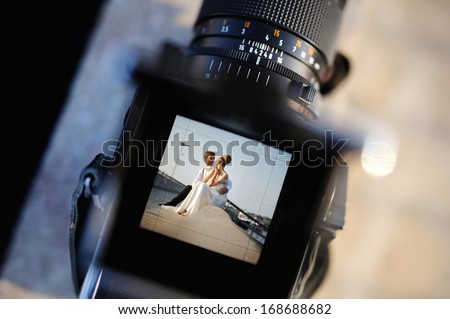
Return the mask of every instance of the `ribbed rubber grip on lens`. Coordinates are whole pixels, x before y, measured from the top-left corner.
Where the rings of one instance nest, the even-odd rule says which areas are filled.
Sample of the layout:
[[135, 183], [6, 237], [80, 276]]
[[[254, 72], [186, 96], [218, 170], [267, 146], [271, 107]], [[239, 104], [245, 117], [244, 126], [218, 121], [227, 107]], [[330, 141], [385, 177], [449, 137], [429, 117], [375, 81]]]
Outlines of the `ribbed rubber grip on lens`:
[[342, 13], [346, 0], [204, 0], [196, 23], [198, 23], [208, 18], [218, 16], [237, 16], [250, 19], [251, 18], [267, 22], [291, 31], [296, 34], [308, 40], [318, 49], [329, 58], [334, 52], [334, 45], [337, 38], [342, 18]]

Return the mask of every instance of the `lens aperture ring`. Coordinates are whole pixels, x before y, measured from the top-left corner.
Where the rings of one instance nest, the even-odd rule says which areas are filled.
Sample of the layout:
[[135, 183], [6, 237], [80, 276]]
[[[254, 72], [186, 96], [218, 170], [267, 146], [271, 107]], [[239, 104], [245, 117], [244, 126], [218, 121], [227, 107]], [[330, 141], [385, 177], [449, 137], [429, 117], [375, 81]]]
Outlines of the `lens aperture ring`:
[[[260, 52], [264, 51], [264, 54], [276, 55], [277, 63], [283, 64], [283, 59], [282, 54], [289, 55], [300, 61], [314, 72], [316, 78], [320, 81], [326, 77], [328, 66], [325, 56], [311, 44], [303, 38], [281, 28], [269, 24], [247, 19], [224, 17], [218, 17], [206, 20], [196, 26], [196, 35], [193, 42], [197, 47], [201, 38], [215, 37], [215, 46], [220, 47], [231, 48], [237, 50], [253, 53], [255, 50]], [[218, 40], [219, 35], [223, 40]]]
[[334, 56], [334, 46], [340, 28], [345, 0], [204, 0], [197, 21], [198, 25], [208, 19], [219, 16], [238, 17], [270, 23], [271, 25], [289, 30], [295, 34], [307, 40], [326, 56], [329, 61]]

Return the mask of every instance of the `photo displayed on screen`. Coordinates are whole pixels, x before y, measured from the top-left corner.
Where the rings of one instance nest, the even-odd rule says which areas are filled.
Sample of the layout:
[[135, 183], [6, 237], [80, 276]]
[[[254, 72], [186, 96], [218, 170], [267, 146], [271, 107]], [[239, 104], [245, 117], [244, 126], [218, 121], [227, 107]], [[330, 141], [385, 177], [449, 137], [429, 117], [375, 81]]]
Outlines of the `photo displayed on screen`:
[[140, 224], [141, 228], [152, 231], [240, 260], [253, 264], [257, 264], [264, 244], [291, 158], [291, 154], [267, 145], [185, 117], [177, 116], [173, 126]]

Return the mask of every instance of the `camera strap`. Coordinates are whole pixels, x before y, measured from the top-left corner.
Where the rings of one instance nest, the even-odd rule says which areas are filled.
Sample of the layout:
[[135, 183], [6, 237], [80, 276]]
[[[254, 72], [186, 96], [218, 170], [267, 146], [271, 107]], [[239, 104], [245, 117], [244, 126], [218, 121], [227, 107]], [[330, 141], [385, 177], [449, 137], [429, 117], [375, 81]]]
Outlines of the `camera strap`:
[[110, 170], [100, 164], [104, 161], [112, 159], [104, 154], [98, 154], [82, 171], [79, 177], [78, 183], [72, 197], [71, 214], [71, 221], [69, 237], [69, 245], [73, 283], [78, 294], [79, 293], [94, 253], [98, 237], [94, 236], [91, 238], [86, 238], [86, 233], [85, 229], [92, 226], [93, 221], [103, 224], [105, 214], [105, 210], [101, 201], [101, 188], [102, 182]]

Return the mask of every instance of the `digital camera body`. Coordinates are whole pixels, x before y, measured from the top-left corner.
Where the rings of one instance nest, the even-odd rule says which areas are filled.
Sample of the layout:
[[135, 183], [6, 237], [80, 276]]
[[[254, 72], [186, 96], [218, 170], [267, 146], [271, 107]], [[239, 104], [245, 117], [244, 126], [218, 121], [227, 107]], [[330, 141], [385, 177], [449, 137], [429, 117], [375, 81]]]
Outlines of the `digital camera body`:
[[[82, 172], [79, 186], [74, 194], [71, 236], [71, 248], [74, 279], [80, 298], [309, 298], [324, 277], [328, 259], [328, 243], [344, 225], [347, 172], [346, 153], [359, 147], [356, 140], [321, 120], [320, 94], [326, 94], [344, 77], [338, 64], [344, 61], [342, 56], [330, 62], [332, 46], [328, 39], [336, 36], [337, 30], [331, 29], [344, 6], [341, 1], [284, 1], [281, 8], [279, 1], [205, 1], [196, 24], [196, 36], [188, 49], [166, 44], [158, 60], [147, 59], [144, 52], [133, 74], [137, 89], [118, 139], [104, 144], [105, 153]], [[217, 155], [230, 154], [233, 160], [226, 168], [233, 183], [224, 208], [209, 204], [193, 216], [183, 216], [161, 205], [183, 186], [190, 184], [197, 171], [204, 166], [202, 156], [205, 150], [214, 150]], [[291, 15], [293, 11], [301, 32], [285, 16]], [[311, 39], [316, 26], [322, 27], [320, 35]], [[320, 22], [309, 22], [315, 14]]]

